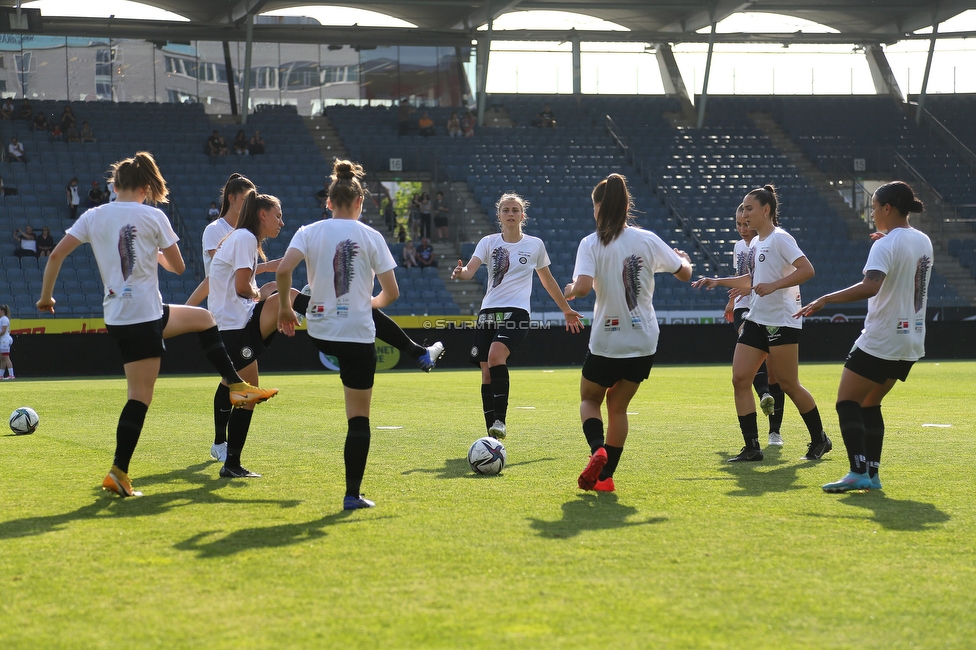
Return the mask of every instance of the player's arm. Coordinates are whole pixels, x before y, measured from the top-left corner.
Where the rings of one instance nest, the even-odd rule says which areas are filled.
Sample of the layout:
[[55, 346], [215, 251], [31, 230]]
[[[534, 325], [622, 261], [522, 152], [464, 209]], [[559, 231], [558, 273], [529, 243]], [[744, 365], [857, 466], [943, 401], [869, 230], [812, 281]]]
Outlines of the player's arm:
[[291, 290], [292, 282], [292, 273], [297, 266], [304, 258], [303, 253], [295, 248], [288, 248], [277, 267], [276, 274], [276, 284], [279, 290], [278, 294], [279, 300], [278, 330], [289, 336], [294, 336], [295, 326], [298, 321], [298, 317], [292, 306]]
[[208, 297], [209, 293], [209, 277], [205, 277], [203, 280], [188, 298], [185, 304], [189, 306], [197, 306], [201, 304], [204, 299]]
[[64, 260], [71, 252], [81, 245], [80, 241], [72, 235], [66, 234], [49, 255], [43, 277], [40, 297], [36, 304], [38, 311], [54, 313], [54, 306], [56, 302], [53, 297], [53, 289]]
[[566, 328], [568, 331], [577, 332], [583, 327], [581, 315], [570, 307], [569, 303], [560, 289], [558, 283], [552, 275], [548, 266], [544, 266], [536, 270], [542, 284], [562, 312], [566, 320]]
[[[692, 288], [702, 288], [711, 289], [719, 286], [732, 288], [749, 289], [752, 287], [750, 273], [737, 276], [730, 276], [721, 278], [715, 277], [704, 277], [697, 280], [691, 284]], [[682, 269], [675, 273], [676, 278], [683, 271], [684, 265]], [[690, 272], [687, 278], [690, 279]]]
[[256, 270], [257, 274], [263, 273], [276, 272], [278, 266], [281, 261], [281, 258], [267, 261], [258, 264]]
[[869, 270], [864, 275], [862, 281], [846, 288], [820, 297], [799, 310], [793, 317], [809, 316], [823, 308], [828, 303], [849, 303], [868, 299], [877, 295], [886, 276], [884, 272], [877, 270]]
[[259, 298], [259, 293], [255, 288], [251, 282], [253, 275], [250, 267], [236, 269], [234, 275], [235, 291], [237, 295], [245, 299], [256, 300]]
[[393, 269], [384, 272], [377, 275], [381, 289], [380, 293], [371, 298], [371, 307], [374, 309], [381, 309], [387, 306], [396, 300], [399, 296], [399, 290]]
[[170, 246], [158, 252], [158, 262], [163, 268], [180, 276], [185, 270], [186, 266], [179, 248], [178, 243], [175, 243]]
[[462, 260], [459, 259], [457, 266], [452, 270], [451, 279], [470, 280], [475, 274], [482, 264], [482, 260], [476, 256], [472, 256], [467, 265], [462, 266]]
[[681, 267], [672, 275], [677, 279], [683, 282], [689, 282], [692, 276], [693, 266], [689, 255], [685, 251], [675, 248], [672, 250], [681, 258], [682, 262]]
[[776, 281], [767, 283], [761, 283], [753, 286], [753, 291], [760, 296], [765, 296], [781, 289], [801, 284], [813, 278], [815, 274], [814, 267], [804, 255], [795, 260], [792, 264], [795, 270], [788, 275]]

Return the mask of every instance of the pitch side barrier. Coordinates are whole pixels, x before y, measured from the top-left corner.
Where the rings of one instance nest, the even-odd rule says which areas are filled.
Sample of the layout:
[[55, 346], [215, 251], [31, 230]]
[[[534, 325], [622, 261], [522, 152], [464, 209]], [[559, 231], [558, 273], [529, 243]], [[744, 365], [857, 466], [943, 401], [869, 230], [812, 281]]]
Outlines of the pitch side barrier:
[[[96, 331], [92, 333], [15, 334], [12, 355], [20, 378], [64, 376], [121, 376], [122, 362], [116, 345], [106, 333]], [[731, 362], [736, 337], [731, 324], [662, 324], [655, 364], [725, 364]], [[561, 325], [529, 332], [524, 345], [512, 355], [516, 367], [539, 366], [580, 367], [587, 350], [588, 331], [578, 334], [567, 333]], [[800, 360], [806, 362], [843, 363], [862, 326], [859, 322], [810, 322], [804, 324], [800, 347]], [[926, 360], [953, 360], [976, 359], [976, 321], [936, 321], [927, 323]], [[276, 335], [271, 350], [259, 359], [262, 372], [327, 371], [306, 332], [298, 332], [294, 338]], [[474, 335], [467, 326], [438, 329], [410, 328], [406, 332], [417, 342], [442, 341], [447, 349], [437, 368], [474, 368], [468, 361]], [[215, 374], [202, 354], [195, 333], [166, 340], [167, 352], [162, 361], [162, 372], [172, 374]], [[402, 357], [394, 347], [378, 342], [378, 369], [417, 369], [413, 359]]]

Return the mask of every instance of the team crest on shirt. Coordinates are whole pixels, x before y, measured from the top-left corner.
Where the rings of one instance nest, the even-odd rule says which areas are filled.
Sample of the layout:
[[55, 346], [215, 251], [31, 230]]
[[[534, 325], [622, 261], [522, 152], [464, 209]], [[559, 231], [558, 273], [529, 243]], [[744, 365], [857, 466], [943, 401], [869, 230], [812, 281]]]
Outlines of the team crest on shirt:
[[241, 349], [240, 354], [243, 359], [251, 359], [254, 354], [252, 347], [246, 346]]
[[525, 265], [523, 264], [527, 264], [528, 260], [527, 257], [523, 256], [522, 255], [519, 259], [519, 263]]

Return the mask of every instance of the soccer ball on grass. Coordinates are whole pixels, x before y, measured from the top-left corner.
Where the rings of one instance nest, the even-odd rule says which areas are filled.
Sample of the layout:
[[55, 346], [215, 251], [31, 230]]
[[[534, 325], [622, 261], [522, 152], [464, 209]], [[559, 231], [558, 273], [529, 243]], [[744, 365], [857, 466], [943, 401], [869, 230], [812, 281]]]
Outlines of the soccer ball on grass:
[[495, 475], [502, 471], [507, 461], [507, 455], [504, 445], [497, 439], [490, 437], [484, 437], [475, 441], [469, 449], [467, 457], [469, 463], [474, 472], [485, 475]]
[[18, 435], [24, 435], [33, 433], [37, 429], [39, 422], [39, 416], [31, 407], [19, 407], [10, 414], [9, 425], [12, 431]]

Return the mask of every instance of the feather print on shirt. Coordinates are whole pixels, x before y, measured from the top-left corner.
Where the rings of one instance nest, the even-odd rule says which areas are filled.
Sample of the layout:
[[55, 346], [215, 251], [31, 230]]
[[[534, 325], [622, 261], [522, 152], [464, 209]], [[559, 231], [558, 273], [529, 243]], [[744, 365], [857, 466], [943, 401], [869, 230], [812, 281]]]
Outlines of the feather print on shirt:
[[333, 260], [334, 282], [335, 293], [337, 298], [349, 293], [352, 280], [354, 276], [354, 259], [358, 252], [358, 244], [348, 239], [339, 243], [336, 247], [336, 252]]
[[492, 288], [499, 286], [510, 267], [509, 251], [501, 245], [492, 252]]
[[744, 275], [750, 273], [750, 260], [753, 249], [749, 248], [745, 251], [741, 251], [735, 255], [734, 263], [736, 276]]
[[121, 265], [121, 270], [124, 280], [128, 280], [134, 269], [136, 258], [134, 246], [134, 240], [136, 236], [136, 227], [127, 224], [121, 228], [119, 234], [118, 247]]
[[630, 255], [624, 262], [622, 277], [628, 309], [629, 311], [633, 311], [638, 305], [638, 298], [641, 290], [640, 277], [640, 271], [643, 264], [641, 258], [635, 255]]
[[927, 282], [929, 269], [931, 265], [931, 259], [927, 256], [922, 256], [917, 263], [915, 276], [914, 299], [914, 303], [915, 313], [921, 312], [923, 306], [926, 292]]

